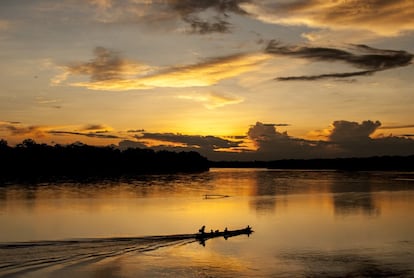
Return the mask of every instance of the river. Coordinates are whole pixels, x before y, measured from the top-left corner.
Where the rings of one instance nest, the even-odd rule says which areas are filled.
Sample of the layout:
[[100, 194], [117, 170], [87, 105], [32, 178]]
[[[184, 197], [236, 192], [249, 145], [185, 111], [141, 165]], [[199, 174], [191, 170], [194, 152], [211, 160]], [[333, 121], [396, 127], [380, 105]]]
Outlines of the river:
[[[32, 184], [6, 184], [0, 187], [0, 277], [252, 277], [414, 277], [414, 173], [400, 172], [369, 172], [299, 171], [255, 169], [212, 169], [208, 172], [196, 174], [149, 175], [131, 179], [72, 182], [52, 182]], [[250, 225], [254, 232], [250, 235], [240, 235], [226, 239], [221, 237], [206, 240], [203, 245], [192, 236], [204, 224], [207, 230], [239, 229]]]

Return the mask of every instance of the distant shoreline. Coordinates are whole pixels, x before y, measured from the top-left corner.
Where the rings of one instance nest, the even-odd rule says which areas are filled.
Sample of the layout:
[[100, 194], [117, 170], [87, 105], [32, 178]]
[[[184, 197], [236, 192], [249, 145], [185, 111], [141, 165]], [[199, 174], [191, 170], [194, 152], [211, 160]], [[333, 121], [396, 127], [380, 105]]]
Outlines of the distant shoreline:
[[363, 157], [340, 158], [302, 159], [287, 159], [268, 161], [210, 161], [209, 167], [213, 168], [256, 168], [279, 169], [313, 170], [333, 170], [356, 171], [414, 171], [414, 155], [410, 155], [408, 156], [385, 156]]
[[150, 149], [131, 148], [123, 151], [113, 147], [97, 147], [78, 143], [64, 146], [60, 145], [51, 146], [44, 144], [39, 144], [29, 139], [13, 147], [8, 146], [4, 140], [0, 147], [0, 182], [19, 181], [82, 180], [87, 180], [111, 178], [132, 178], [143, 175], [154, 174], [196, 173], [209, 171], [210, 168], [256, 168], [279, 169], [314, 170], [372, 171], [414, 171], [414, 155], [404, 156], [388, 156], [318, 159], [288, 159], [269, 161], [210, 161], [195, 151], [187, 152], [157, 151]]

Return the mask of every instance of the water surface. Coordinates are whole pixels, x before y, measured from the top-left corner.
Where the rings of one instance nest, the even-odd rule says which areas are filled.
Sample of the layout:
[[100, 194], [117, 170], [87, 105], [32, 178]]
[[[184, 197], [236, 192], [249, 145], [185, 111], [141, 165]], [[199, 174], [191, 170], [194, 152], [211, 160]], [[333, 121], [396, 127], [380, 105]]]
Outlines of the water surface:
[[[256, 169], [213, 169], [207, 173], [180, 175], [150, 175], [135, 179], [105, 181], [32, 184], [8, 184], [0, 188], [0, 276], [21, 277], [158, 277], [175, 275], [181, 277], [345, 277], [414, 277], [414, 173], [378, 172], [290, 171]], [[209, 239], [204, 246], [191, 237], [175, 237], [195, 233], [203, 224], [209, 229], [236, 229], [251, 225], [255, 231], [251, 236]]]

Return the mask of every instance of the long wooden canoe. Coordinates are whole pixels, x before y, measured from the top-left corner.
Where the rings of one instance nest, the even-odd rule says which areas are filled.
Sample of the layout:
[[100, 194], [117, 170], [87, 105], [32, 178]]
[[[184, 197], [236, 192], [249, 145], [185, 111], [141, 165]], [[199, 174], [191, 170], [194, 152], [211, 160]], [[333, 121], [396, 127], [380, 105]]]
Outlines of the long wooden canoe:
[[195, 238], [202, 243], [207, 240], [212, 238], [223, 237], [226, 239], [230, 237], [232, 237], [242, 235], [249, 235], [254, 232], [253, 231], [251, 227], [247, 226], [246, 228], [233, 230], [227, 230], [227, 228], [223, 231], [217, 231], [219, 230], [208, 232], [200, 232], [196, 234], [195, 233]]

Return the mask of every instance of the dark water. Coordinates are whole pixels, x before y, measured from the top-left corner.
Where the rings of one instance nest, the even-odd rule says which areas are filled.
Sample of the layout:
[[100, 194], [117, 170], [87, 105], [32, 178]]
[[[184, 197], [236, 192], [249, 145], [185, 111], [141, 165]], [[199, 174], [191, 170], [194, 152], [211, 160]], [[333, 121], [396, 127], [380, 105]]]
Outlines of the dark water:
[[[327, 171], [272, 171], [256, 169], [214, 169], [207, 173], [188, 175], [153, 175], [131, 180], [103, 181], [87, 183], [66, 183], [26, 185], [10, 184], [0, 188], [0, 277], [265, 277], [414, 277], [414, 173], [376, 172], [351, 173]], [[250, 236], [243, 235], [227, 239], [221, 238], [209, 239], [204, 246], [190, 236], [205, 224], [207, 229], [238, 229], [250, 225], [256, 231]]]

